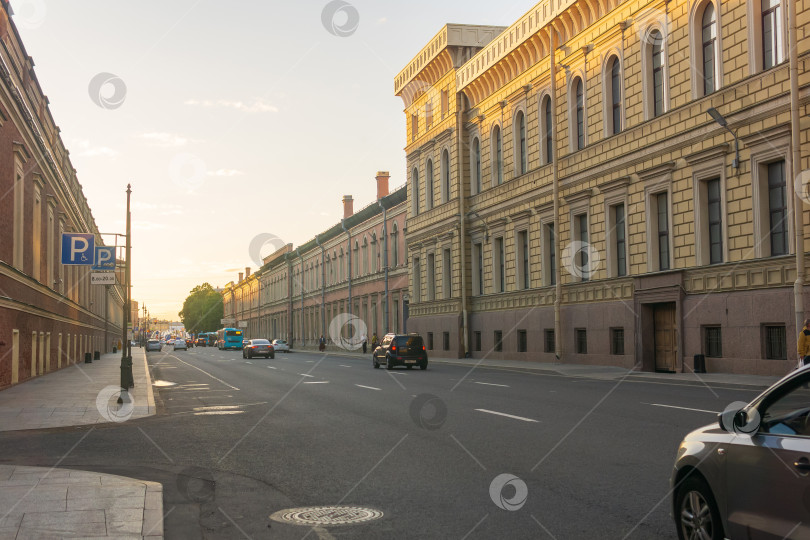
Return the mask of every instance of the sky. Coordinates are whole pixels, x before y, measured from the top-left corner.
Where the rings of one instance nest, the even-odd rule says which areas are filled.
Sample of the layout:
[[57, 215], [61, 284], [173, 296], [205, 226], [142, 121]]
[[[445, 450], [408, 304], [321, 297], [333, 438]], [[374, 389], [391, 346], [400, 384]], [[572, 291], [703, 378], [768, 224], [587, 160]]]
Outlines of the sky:
[[[175, 320], [190, 289], [204, 282], [223, 287], [248, 266], [255, 272], [262, 257], [283, 243], [302, 244], [343, 218], [342, 196], [353, 195], [356, 210], [375, 200], [377, 170], [391, 171], [390, 188], [405, 184], [405, 120], [402, 100], [394, 95], [393, 78], [447, 22], [508, 26], [533, 6], [535, 2], [447, 1], [241, 0], [11, 0], [15, 21], [62, 136], [101, 233], [125, 233], [126, 184], [132, 185], [132, 299], [147, 307], [150, 316]], [[256, 239], [272, 238], [257, 255], [249, 246]]]

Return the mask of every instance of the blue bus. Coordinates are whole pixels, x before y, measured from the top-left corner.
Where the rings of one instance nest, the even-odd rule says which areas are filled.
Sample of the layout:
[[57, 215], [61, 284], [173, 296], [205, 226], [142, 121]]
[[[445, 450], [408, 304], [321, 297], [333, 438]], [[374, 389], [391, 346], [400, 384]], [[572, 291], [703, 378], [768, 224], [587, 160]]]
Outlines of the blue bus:
[[224, 328], [217, 331], [217, 346], [219, 350], [236, 349], [242, 350], [243, 333], [242, 330], [234, 328]]

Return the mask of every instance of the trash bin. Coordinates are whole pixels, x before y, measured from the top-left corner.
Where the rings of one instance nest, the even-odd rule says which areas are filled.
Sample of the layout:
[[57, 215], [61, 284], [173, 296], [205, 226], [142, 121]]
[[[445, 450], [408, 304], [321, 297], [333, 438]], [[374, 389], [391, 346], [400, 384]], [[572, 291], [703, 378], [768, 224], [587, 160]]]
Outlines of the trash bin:
[[112, 353], [116, 353], [117, 352], [117, 348], [114, 346], [112, 349]]
[[92, 363], [92, 356], [90, 352], [86, 352], [84, 358], [84, 363]]
[[96, 360], [100, 360], [100, 352], [98, 351], [94, 351], [93, 359]]
[[695, 373], [706, 373], [705, 360], [705, 354], [698, 354], [694, 356], [694, 367], [693, 369]]

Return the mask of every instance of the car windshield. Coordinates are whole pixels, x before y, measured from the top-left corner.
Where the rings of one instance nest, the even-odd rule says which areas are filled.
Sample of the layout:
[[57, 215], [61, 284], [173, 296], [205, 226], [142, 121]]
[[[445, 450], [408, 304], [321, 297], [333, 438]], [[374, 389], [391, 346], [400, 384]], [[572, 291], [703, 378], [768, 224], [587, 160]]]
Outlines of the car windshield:
[[269, 341], [265, 339], [255, 339], [250, 342], [254, 345], [265, 345], [269, 344]]

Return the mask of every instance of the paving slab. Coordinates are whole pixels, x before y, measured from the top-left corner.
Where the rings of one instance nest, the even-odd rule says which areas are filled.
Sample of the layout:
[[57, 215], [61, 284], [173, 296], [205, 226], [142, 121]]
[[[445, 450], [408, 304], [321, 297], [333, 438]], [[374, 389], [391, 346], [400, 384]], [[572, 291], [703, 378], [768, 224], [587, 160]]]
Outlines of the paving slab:
[[10, 540], [66, 538], [139, 538], [162, 539], [163, 532], [162, 484], [119, 476], [77, 470], [41, 467], [0, 465], [0, 540]]

